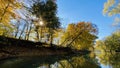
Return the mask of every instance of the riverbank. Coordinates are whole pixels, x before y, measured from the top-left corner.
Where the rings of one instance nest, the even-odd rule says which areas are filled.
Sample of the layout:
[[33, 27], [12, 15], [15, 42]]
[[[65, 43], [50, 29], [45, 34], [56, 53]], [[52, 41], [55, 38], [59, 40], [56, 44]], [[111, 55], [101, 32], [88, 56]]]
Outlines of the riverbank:
[[76, 53], [85, 54], [91, 52], [86, 50], [82, 51], [78, 51], [73, 49], [69, 47], [61, 47], [57, 45], [51, 44], [52, 45], [45, 43], [39, 42], [35, 42], [27, 40], [24, 40], [12, 38], [0, 36], [0, 59], [4, 59], [12, 57], [16, 57], [31, 56], [41, 56], [56, 55], [61, 55], [72, 54]]
[[29, 56], [38, 56], [51, 55], [64, 54], [70, 53], [70, 51], [66, 51], [61, 49], [57, 50], [46, 47], [34, 48], [18, 47], [8, 46], [9, 47], [2, 48], [0, 51], [0, 59], [2, 59], [12, 57], [16, 57]]
[[14, 57], [21, 57], [28, 56], [26, 57], [33, 56], [42, 56], [55, 55], [62, 55], [73, 54], [77, 53], [81, 54], [85, 54], [89, 52], [85, 52], [79, 51], [78, 52], [70, 49], [71, 48], [61, 48], [63, 47], [55, 49], [54, 49], [51, 47], [45, 47], [33, 48], [19, 47], [7, 46], [9, 47], [2, 48], [0, 51], [0, 60], [9, 58]]

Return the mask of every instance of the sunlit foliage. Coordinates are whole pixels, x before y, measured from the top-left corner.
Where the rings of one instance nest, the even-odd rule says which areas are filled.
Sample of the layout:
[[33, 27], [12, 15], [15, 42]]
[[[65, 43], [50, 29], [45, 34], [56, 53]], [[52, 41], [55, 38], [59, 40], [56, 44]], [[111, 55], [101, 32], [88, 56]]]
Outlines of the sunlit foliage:
[[120, 31], [117, 31], [115, 32], [110, 36], [107, 37], [105, 41], [105, 44], [108, 49], [113, 50], [119, 50], [120, 48], [120, 44], [119, 46], [120, 42]]
[[114, 25], [119, 25], [120, 27], [119, 22], [120, 24], [120, 16], [119, 18], [120, 12], [120, 0], [106, 0], [108, 1], [104, 3], [103, 15], [104, 14], [105, 16], [105, 14], [109, 16], [117, 15], [115, 18], [115, 20], [113, 24]]
[[98, 51], [105, 52], [106, 51], [106, 47], [104, 43], [105, 42], [101, 40], [97, 40], [95, 46], [95, 50]]
[[103, 13], [105, 14], [109, 14], [107, 15], [111, 16], [116, 14], [120, 14], [120, 9], [119, 11], [120, 7], [120, 1], [118, 0], [107, 0], [107, 1], [104, 5]]
[[102, 53], [97, 55], [101, 64], [105, 65], [109, 65], [113, 68], [119, 68], [120, 66], [120, 61], [119, 63], [120, 57], [119, 59], [120, 55], [119, 53], [112, 53], [106, 52], [108, 53]]
[[21, 5], [17, 0], [0, 0], [0, 35], [9, 36], [11, 36], [13, 31], [13, 27], [10, 22], [11, 22], [11, 20], [19, 17], [19, 16], [16, 11], [18, 9], [20, 9]]
[[100, 41], [97, 41], [96, 46], [98, 46], [98, 48], [101, 48], [99, 49], [106, 51], [104, 52], [108, 51], [112, 52], [110, 51], [119, 51], [120, 49], [120, 31], [119, 30], [115, 32], [111, 35], [109, 36], [107, 36], [104, 40]]
[[[80, 22], [76, 24], [69, 24], [65, 32], [62, 37], [62, 42], [64, 42], [64, 40], [68, 39], [67, 43], [66, 41], [66, 46], [69, 46], [75, 48], [84, 50], [87, 49], [93, 45], [94, 41], [97, 37], [96, 36], [98, 32], [98, 31], [97, 27], [93, 24], [88, 22], [87, 23], [85, 22]], [[73, 43], [72, 44], [68, 44], [71, 42], [73, 41]]]
[[[52, 43], [54, 31], [55, 30], [60, 27], [59, 17], [57, 17], [56, 13], [57, 15], [57, 5], [55, 1], [53, 0], [47, 0], [41, 1], [43, 0], [39, 1], [35, 1], [31, 7], [31, 11], [33, 15], [35, 15], [38, 19], [38, 20], [43, 22], [44, 26], [43, 25], [44, 28], [48, 28], [48, 33], [47, 31], [48, 37], [48, 41], [49, 39], [50, 43]], [[42, 27], [40, 25], [35, 25], [37, 36], [38, 39], [40, 35], [41, 37], [42, 35], [39, 31], [39, 29]], [[39, 23], [38, 21], [37, 23]]]
[[16, 9], [20, 8], [20, 3], [16, 0], [0, 0], [0, 23], [3, 23], [4, 25], [8, 25], [11, 19], [12, 18], [16, 18], [17, 15], [15, 11]]

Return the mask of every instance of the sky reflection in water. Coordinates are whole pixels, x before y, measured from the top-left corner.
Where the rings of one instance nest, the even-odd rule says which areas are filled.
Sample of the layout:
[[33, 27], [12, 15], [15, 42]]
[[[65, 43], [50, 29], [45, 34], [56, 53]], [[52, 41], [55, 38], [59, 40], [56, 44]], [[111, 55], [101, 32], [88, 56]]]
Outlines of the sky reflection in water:
[[92, 53], [88, 55], [75, 55], [59, 56], [48, 56], [34, 57], [30, 57], [14, 58], [1, 61], [0, 62], [0, 68], [120, 68], [120, 64], [119, 60], [120, 54], [113, 54], [109, 53], [105, 54], [106, 53], [102, 54], [100, 54], [94, 55], [96, 54]]

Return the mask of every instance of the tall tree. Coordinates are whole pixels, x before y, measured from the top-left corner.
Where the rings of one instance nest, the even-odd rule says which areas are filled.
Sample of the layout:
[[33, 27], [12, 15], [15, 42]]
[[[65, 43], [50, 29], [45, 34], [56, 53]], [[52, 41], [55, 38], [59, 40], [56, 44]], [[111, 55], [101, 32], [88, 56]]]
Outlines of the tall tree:
[[66, 31], [65, 32], [62, 38], [63, 42], [64, 42], [65, 39], [66, 43], [65, 41], [66, 44], [64, 45], [69, 46], [74, 48], [81, 49], [82, 50], [87, 49], [92, 46], [92, 45], [97, 37], [96, 36], [96, 35], [98, 31], [96, 27], [96, 26], [91, 23], [87, 22], [89, 23], [84, 22], [80, 22], [76, 24], [69, 24]]
[[[47, 37], [52, 38], [50, 40], [52, 41], [50, 42], [52, 45], [53, 35], [52, 37], [53, 33], [53, 30], [57, 29], [58, 27], [59, 29], [60, 24], [59, 19], [56, 14], [57, 12], [57, 5], [55, 1], [53, 0], [46, 0], [44, 1], [38, 1], [33, 4], [32, 8], [32, 12], [35, 16], [36, 14], [36, 18], [37, 16], [41, 22], [42, 21], [44, 23], [45, 27], [46, 27], [50, 30], [48, 30], [49, 32], [49, 36]], [[38, 32], [39, 27], [40, 26], [36, 26]]]
[[[17, 0], [0, 0], [0, 27], [5, 29], [5, 31], [4, 30], [2, 34], [6, 33], [6, 37], [7, 35], [10, 36], [12, 34], [13, 31], [13, 26], [11, 25], [11, 23], [10, 23], [12, 19], [18, 18], [19, 16], [16, 11], [17, 9], [19, 9], [21, 6], [20, 2], [18, 2]], [[0, 31], [2, 31], [2, 29], [0, 29]], [[6, 31], [6, 32], [5, 32]]]

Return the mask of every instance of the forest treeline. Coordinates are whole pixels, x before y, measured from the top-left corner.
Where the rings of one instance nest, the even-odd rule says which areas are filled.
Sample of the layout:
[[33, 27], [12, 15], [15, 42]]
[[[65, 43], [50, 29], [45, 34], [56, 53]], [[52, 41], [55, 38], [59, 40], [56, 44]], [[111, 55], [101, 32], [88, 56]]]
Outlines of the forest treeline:
[[[80, 22], [74, 22], [67, 25], [67, 28], [65, 28], [61, 27], [61, 19], [58, 17], [57, 12], [57, 0], [25, 0], [21, 1], [17, 0], [0, 0], [0, 43], [10, 44], [3, 38], [9, 37], [7, 38], [12, 38], [18, 40], [23, 40], [33, 42], [31, 41], [36, 42], [50, 44], [47, 46], [56, 46], [54, 45], [61, 47], [69, 47], [73, 49], [86, 50], [90, 49], [94, 50], [95, 45], [99, 48], [105, 51], [109, 51], [114, 50], [119, 51], [120, 47], [119, 38], [120, 40], [119, 33], [120, 35], [119, 29], [111, 35], [102, 40], [100, 40], [96, 42], [98, 31], [98, 29], [96, 25], [90, 22], [84, 22], [86, 21]], [[119, 1], [117, 4], [117, 0], [108, 0], [108, 1], [104, 3], [104, 7], [103, 12], [104, 15], [112, 16], [116, 15], [115, 22], [113, 25], [117, 25], [118, 28], [119, 26], [119, 21], [120, 23], [119, 14], [120, 13], [119, 10], [120, 6], [119, 5]], [[18, 44], [15, 42], [14, 42], [14, 43]], [[37, 45], [39, 45], [38, 43]]]
[[120, 31], [118, 30], [116, 31], [112, 34], [109, 36], [108, 36], [102, 40], [97, 40], [96, 45], [96, 49], [99, 50], [106, 52], [110, 52], [115, 51], [117, 52], [120, 51]]
[[[95, 41], [96, 37], [97, 39], [98, 29], [96, 25], [91, 23], [92, 22], [79, 22], [75, 24], [72, 23], [67, 26], [67, 28], [62, 28], [61, 25], [61, 20], [57, 15], [57, 5], [56, 0], [30, 0], [24, 1], [26, 0], [21, 1], [17, 0], [0, 0], [0, 40], [1, 38], [0, 43], [4, 43], [9, 44], [7, 41], [7, 40], [3, 42], [3, 39], [6, 37], [12, 38], [14, 39], [31, 41], [36, 42], [40, 42], [45, 43], [50, 45], [48, 46], [53, 46], [53, 44], [54, 44], [58, 45], [56, 46], [69, 47], [73, 49], [87, 50], [88, 49], [93, 48]], [[16, 44], [18, 43], [14, 42], [12, 43], [16, 43]], [[17, 45], [21, 45], [23, 44], [19, 44]]]

